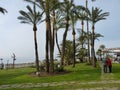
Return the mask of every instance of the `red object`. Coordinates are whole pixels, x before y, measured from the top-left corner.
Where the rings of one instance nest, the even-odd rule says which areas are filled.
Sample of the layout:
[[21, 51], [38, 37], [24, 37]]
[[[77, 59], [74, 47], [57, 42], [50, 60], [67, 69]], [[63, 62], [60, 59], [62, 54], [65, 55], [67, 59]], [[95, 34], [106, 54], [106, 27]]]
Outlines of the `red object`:
[[107, 61], [107, 65], [110, 66], [112, 66], [111, 60], [109, 58]]

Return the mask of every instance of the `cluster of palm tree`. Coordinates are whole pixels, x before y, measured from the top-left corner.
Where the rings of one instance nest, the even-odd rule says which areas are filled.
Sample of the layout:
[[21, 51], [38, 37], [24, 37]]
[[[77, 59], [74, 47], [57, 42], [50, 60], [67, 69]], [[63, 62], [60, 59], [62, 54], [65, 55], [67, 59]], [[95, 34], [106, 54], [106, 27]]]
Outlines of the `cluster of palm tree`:
[[[65, 57], [67, 54], [65, 50], [66, 44], [66, 40], [67, 34], [69, 29], [72, 29], [73, 41], [72, 45], [73, 47], [72, 53], [73, 59], [73, 67], [75, 67], [75, 62], [76, 44], [75, 40], [76, 40], [75, 36], [76, 34], [75, 30], [75, 26], [78, 20], [81, 20], [82, 34], [81, 33], [82, 43], [82, 47], [80, 48], [84, 48], [83, 46], [84, 44], [83, 39], [84, 41], [84, 37], [88, 37], [92, 39], [86, 39], [88, 40], [88, 48], [90, 44], [89, 41], [90, 40], [91, 40], [91, 56], [92, 58], [94, 67], [96, 66], [95, 53], [94, 47], [95, 33], [95, 23], [99, 22], [98, 21], [106, 19], [106, 15], [107, 16], [110, 14], [107, 12], [103, 13], [102, 11], [103, 10], [96, 7], [94, 8], [93, 6], [92, 10], [89, 10], [87, 4], [88, 1], [86, 0], [86, 7], [80, 5], [76, 5], [74, 2], [74, 0], [62, 0], [64, 1], [56, 0], [23, 0], [30, 3], [34, 6], [33, 7], [32, 9], [29, 5], [25, 7], [28, 9], [28, 12], [21, 10], [20, 13], [22, 15], [17, 18], [21, 20], [21, 23], [25, 23], [33, 25], [34, 36], [35, 46], [36, 64], [37, 71], [39, 71], [39, 63], [37, 39], [36, 34], [37, 28], [37, 24], [39, 24], [44, 21], [45, 21], [46, 25], [46, 72], [50, 72], [53, 73], [54, 71], [54, 51], [55, 39], [61, 57], [61, 61], [60, 66], [63, 67], [65, 59], [67, 59], [70, 57]], [[61, 28], [65, 29], [62, 37], [63, 37], [61, 49], [59, 46], [58, 41], [57, 31]], [[84, 33], [84, 21], [87, 21], [87, 32], [85, 32], [89, 34], [85, 35]], [[92, 24], [92, 30], [90, 35], [90, 33], [88, 24], [89, 20]], [[89, 51], [89, 47], [87, 52], [90, 53]], [[45, 19], [43, 17], [44, 15]], [[67, 51], [70, 52], [72, 51]], [[81, 55], [83, 56], [82, 53]]]

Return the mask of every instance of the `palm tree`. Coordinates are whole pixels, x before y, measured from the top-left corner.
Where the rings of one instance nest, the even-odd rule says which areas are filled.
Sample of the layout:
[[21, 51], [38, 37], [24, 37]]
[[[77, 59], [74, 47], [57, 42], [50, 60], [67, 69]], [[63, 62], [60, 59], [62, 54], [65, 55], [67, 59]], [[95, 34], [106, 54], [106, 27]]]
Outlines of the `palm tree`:
[[88, 11], [88, 20], [91, 21], [92, 25], [92, 35], [91, 48], [92, 52], [91, 50], [92, 54], [91, 52], [93, 62], [93, 66], [96, 67], [95, 53], [94, 46], [94, 40], [95, 36], [93, 35], [95, 35], [94, 31], [95, 29], [95, 25], [98, 21], [103, 20], [105, 20], [107, 15], [108, 16], [109, 16], [109, 12], [106, 12], [102, 13], [102, 9], [100, 9], [96, 7], [97, 8], [92, 7], [92, 11], [90, 13], [90, 10], [86, 10]]
[[[89, 64], [91, 64], [90, 59], [90, 50], [89, 39], [88, 40], [88, 58]], [[88, 19], [86, 20], [87, 28], [87, 32], [89, 35], [89, 26]], [[88, 9], [88, 0], [86, 0], [86, 9]]]
[[[53, 67], [50, 67], [49, 62], [51, 62], [49, 60], [49, 49], [52, 50], [50, 48], [53, 46], [51, 45], [52, 43], [51, 31], [51, 27], [50, 14], [50, 10], [52, 10], [50, 6], [51, 5], [51, 1], [53, 0], [33, 0], [35, 1], [31, 0], [24, 0], [26, 1], [33, 4], [33, 3], [37, 3], [36, 4], [39, 8], [40, 10], [44, 11], [45, 15], [46, 23], [46, 56], [45, 54], [46, 60], [46, 72], [49, 73], [49, 69], [51, 68], [52, 69], [51, 71], [55, 71], [53, 69], [55, 68], [52, 66], [53, 65], [53, 61], [51, 61], [52, 63], [51, 66]], [[50, 53], [50, 59], [53, 57], [51, 52]]]
[[[86, 12], [84, 11], [85, 10], [85, 8], [82, 10], [79, 9], [79, 11], [76, 14], [78, 18], [81, 20], [81, 26], [82, 26], [82, 35], [81, 35], [81, 38], [83, 38], [82, 40], [84, 40], [84, 20], [86, 20]], [[81, 48], [83, 48], [84, 41], [81, 41], [82, 47]], [[82, 61], [83, 61], [83, 55], [82, 55]], [[80, 7], [81, 8], [81, 7]], [[82, 54], [83, 54], [83, 53]]]
[[5, 13], [7, 13], [7, 10], [1, 7], [0, 8], [0, 12], [4, 14]]
[[51, 0], [51, 4], [50, 2], [51, 7], [49, 8], [51, 8], [50, 11], [52, 10], [52, 15], [51, 13], [52, 18], [51, 23], [52, 21], [52, 29], [50, 33], [51, 33], [50, 36], [51, 37], [50, 40], [50, 63], [51, 61], [50, 66], [51, 64], [50, 68], [51, 72], [54, 72], [54, 48], [55, 36], [56, 24], [56, 20], [55, 15], [56, 17], [56, 11], [59, 6], [59, 0]]
[[59, 11], [57, 9], [59, 6], [59, 0], [52, 0], [51, 4], [52, 3], [51, 7], [52, 6], [53, 6], [52, 9], [52, 15], [51, 13], [52, 19], [52, 29], [53, 35], [52, 33], [53, 43], [53, 53], [54, 51], [54, 45], [55, 37], [56, 25], [56, 11]]
[[72, 12], [74, 12], [70, 14], [70, 21], [72, 29], [73, 41], [73, 67], [75, 67], [75, 56], [76, 50], [75, 45], [76, 47], [75, 42], [75, 36], [76, 34], [75, 29], [75, 25], [77, 22], [78, 18], [76, 14], [75, 15], [76, 11], [76, 8], [74, 8]]
[[63, 64], [65, 52], [65, 45], [66, 41], [65, 43], [66, 39], [69, 26], [70, 16], [70, 14], [74, 13], [72, 12], [74, 7], [75, 6], [73, 1], [75, 0], [64, 0], [63, 4], [61, 6], [61, 10], [66, 14], [64, 15], [66, 18], [66, 26], [63, 36], [62, 44], [63, 42], [62, 46], [63, 44], [62, 48], [61, 61], [61, 67], [63, 67]]
[[61, 54], [61, 52], [58, 41], [58, 37], [57, 30], [58, 32], [61, 28], [65, 28], [65, 18], [63, 17], [63, 13], [59, 10], [56, 11], [55, 20], [55, 35], [56, 43], [60, 56]]
[[75, 33], [76, 35], [75, 28], [75, 24], [77, 20], [77, 19], [74, 13], [70, 15], [72, 16], [71, 17], [72, 29], [73, 41], [73, 67], [75, 67], [75, 51], [76, 53], [75, 46]]
[[79, 54], [80, 58], [80, 62], [83, 62], [84, 56], [85, 56], [84, 51], [85, 49], [86, 51], [85, 47], [84, 47], [87, 41], [88, 37], [86, 32], [81, 29], [80, 31], [78, 28], [79, 37], [77, 39], [78, 44], [80, 45], [79, 48], [79, 52], [80, 56]]
[[21, 16], [18, 17], [19, 20], [21, 20], [21, 23], [32, 24], [33, 25], [34, 37], [35, 51], [36, 65], [37, 72], [39, 72], [39, 62], [38, 51], [37, 38], [37, 33], [36, 35], [37, 29], [37, 24], [41, 23], [42, 22], [41, 18], [42, 20], [42, 13], [41, 13], [37, 11], [36, 12], [36, 8], [35, 3], [33, 8], [32, 10], [30, 6], [26, 6], [26, 7], [28, 10], [28, 12], [22, 11], [24, 10], [19, 11], [21, 15]]
[[[88, 58], [89, 64], [91, 64], [90, 57], [90, 42], [88, 37]], [[89, 35], [89, 27], [88, 18], [86, 21], [87, 28], [87, 32]], [[88, 9], [88, 0], [86, 0], [86, 9]], [[97, 0], [91, 0], [93, 2]]]

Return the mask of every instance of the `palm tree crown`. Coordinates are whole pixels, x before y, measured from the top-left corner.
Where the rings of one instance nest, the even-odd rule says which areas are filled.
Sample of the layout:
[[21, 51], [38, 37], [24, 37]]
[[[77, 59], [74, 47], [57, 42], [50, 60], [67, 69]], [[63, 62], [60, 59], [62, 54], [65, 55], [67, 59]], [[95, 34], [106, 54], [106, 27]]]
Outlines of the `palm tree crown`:
[[99, 21], [101, 20], [105, 20], [107, 15], [108, 16], [109, 16], [109, 12], [106, 12], [102, 13], [103, 10], [96, 7], [94, 7], [96, 8], [92, 7], [92, 11], [91, 13], [88, 9], [88, 20], [92, 21], [93, 25], [94, 24]]
[[42, 13], [36, 11], [36, 9], [35, 4], [33, 9], [33, 11], [29, 5], [25, 7], [28, 9], [28, 12], [26, 12], [22, 10], [21, 9], [20, 14], [23, 16], [20, 16], [17, 18], [21, 20], [21, 24], [22, 23], [32, 24], [32, 25], [41, 23], [42, 22], [41, 18], [42, 20]]

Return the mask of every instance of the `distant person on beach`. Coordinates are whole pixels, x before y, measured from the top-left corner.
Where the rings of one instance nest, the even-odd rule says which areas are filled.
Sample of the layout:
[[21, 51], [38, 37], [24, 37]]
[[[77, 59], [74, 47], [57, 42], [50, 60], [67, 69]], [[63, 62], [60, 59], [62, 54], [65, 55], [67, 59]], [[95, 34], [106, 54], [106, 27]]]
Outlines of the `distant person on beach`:
[[105, 58], [102, 59], [103, 68], [103, 72], [106, 73], [107, 73], [107, 59]]
[[108, 57], [107, 61], [107, 65], [109, 69], [109, 73], [113, 72], [112, 71], [112, 62], [110, 58]]

